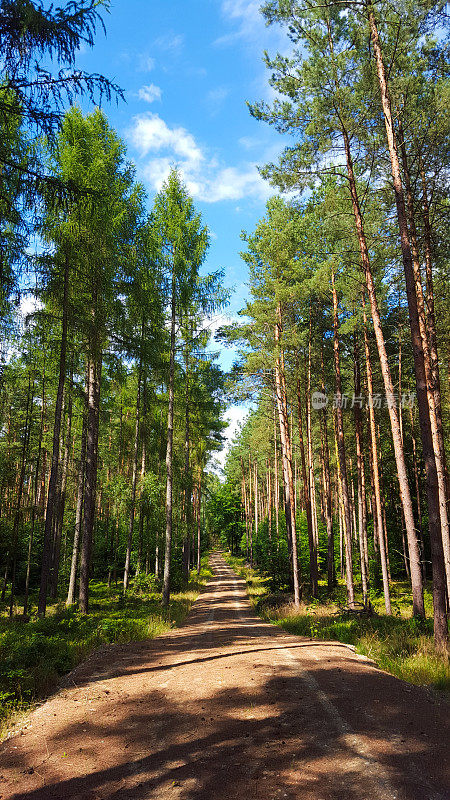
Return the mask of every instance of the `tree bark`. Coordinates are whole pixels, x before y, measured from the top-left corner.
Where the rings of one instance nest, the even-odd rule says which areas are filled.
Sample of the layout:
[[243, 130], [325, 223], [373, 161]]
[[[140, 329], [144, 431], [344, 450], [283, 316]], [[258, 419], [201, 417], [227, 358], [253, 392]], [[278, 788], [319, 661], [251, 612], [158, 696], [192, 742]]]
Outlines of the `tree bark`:
[[88, 373], [89, 377], [87, 389], [88, 397], [88, 406], [85, 473], [84, 488], [84, 512], [82, 533], [80, 567], [79, 606], [82, 613], [87, 614], [89, 609], [89, 582], [92, 542], [95, 517], [95, 508], [97, 475], [100, 393], [100, 386], [102, 363], [102, 356], [101, 351], [90, 355], [88, 363]]
[[[325, 514], [327, 533], [327, 584], [330, 592], [335, 585], [336, 580], [335, 573], [334, 548], [334, 539], [332, 509], [332, 492], [330, 472], [329, 453], [326, 404], [324, 404], [320, 412], [321, 422], [321, 436], [324, 482]], [[321, 391], [324, 398], [326, 396], [325, 387], [325, 376], [323, 346], [323, 336], [321, 336], [320, 346], [321, 358]]]
[[21, 517], [21, 508], [27, 456], [30, 438], [33, 400], [31, 389], [31, 378], [29, 373], [28, 382], [27, 400], [26, 405], [24, 435], [22, 449], [21, 465], [17, 490], [17, 503], [14, 516], [11, 553], [12, 559], [11, 586], [9, 612], [9, 616], [13, 617], [16, 579], [18, 537]]
[[[414, 274], [417, 303], [418, 318], [423, 351], [423, 356], [432, 441], [437, 477], [440, 521], [446, 577], [447, 598], [450, 598], [450, 543], [449, 524], [447, 510], [447, 493], [445, 455], [442, 431], [442, 420], [440, 414], [440, 392], [436, 390], [436, 370], [433, 370], [433, 362], [429, 338], [429, 333], [433, 334], [433, 323], [428, 323], [425, 314], [425, 305], [422, 285], [420, 261], [414, 215], [414, 207], [404, 135], [401, 120], [399, 120], [399, 136], [406, 195], [406, 207], [411, 245], [411, 255]], [[438, 397], [438, 406], [435, 404]], [[434, 311], [433, 300], [431, 303]]]
[[421, 156], [419, 156], [419, 163], [422, 185], [422, 199], [424, 230], [424, 246], [426, 270], [426, 287], [427, 325], [432, 368], [436, 413], [441, 450], [443, 454], [447, 499], [450, 500], [450, 492], [449, 477], [447, 468], [442, 421], [441, 390], [439, 367], [439, 362], [434, 304], [433, 272], [432, 265], [433, 254], [432, 241], [432, 232], [430, 220], [427, 185], [425, 172]]
[[[413, 600], [413, 615], [421, 617], [425, 617], [423, 594], [423, 585], [419, 554], [412, 503], [409, 486], [401, 432], [393, 384], [387, 354], [374, 282], [371, 267], [368, 249], [360, 207], [350, 147], [350, 141], [346, 129], [342, 126], [350, 191], [362, 265], [364, 270], [375, 336], [383, 379], [390, 421], [400, 493], [406, 528], [411, 571], [411, 577]], [[378, 511], [376, 517], [378, 527]], [[371, 438], [373, 439], [371, 427]]]
[[73, 402], [72, 397], [72, 387], [73, 375], [71, 370], [69, 390], [69, 395], [66, 428], [66, 433], [61, 471], [60, 482], [55, 519], [55, 529], [53, 559], [51, 577], [51, 597], [55, 600], [57, 596], [60, 562], [61, 545], [66, 497], [66, 491], [67, 477], [70, 453]]
[[[370, 442], [372, 457], [372, 470], [375, 506], [374, 511], [374, 537], [377, 532], [382, 572], [384, 598], [386, 614], [391, 615], [391, 607], [389, 582], [383, 526], [379, 471], [374, 407], [373, 380], [367, 326], [367, 321], [364, 302], [363, 300], [364, 309], [363, 314], [364, 340], [367, 384], [370, 434]], [[423, 589], [421, 589], [422, 611], [418, 616], [424, 616], [423, 599]], [[413, 613], [414, 609], [414, 585], [413, 587]], [[420, 572], [420, 587], [422, 582]], [[400, 431], [398, 435], [400, 441]]]
[[284, 358], [281, 340], [282, 334], [282, 319], [281, 304], [278, 302], [276, 310], [275, 333], [275, 343], [277, 350], [275, 365], [275, 383], [279, 420], [282, 455], [285, 497], [286, 524], [291, 554], [291, 563], [294, 593], [294, 604], [299, 607], [300, 601], [300, 589], [299, 578], [300, 572], [298, 562], [296, 524], [294, 506], [293, 488], [292, 457], [291, 453], [286, 390], [284, 371]]
[[[185, 347], [185, 425], [184, 458], [183, 493], [183, 513], [185, 528], [183, 538], [183, 577], [186, 584], [189, 580], [190, 550], [192, 519], [192, 508], [191, 504], [192, 488], [192, 481], [190, 467], [190, 399], [189, 395], [190, 387], [189, 379], [190, 375], [190, 346], [188, 340]], [[187, 339], [191, 335], [189, 323], [187, 326]]]
[[87, 433], [88, 400], [89, 390], [89, 373], [87, 369], [86, 376], [86, 388], [83, 418], [78, 477], [74, 535], [69, 583], [66, 606], [74, 605], [75, 601], [75, 593], [79, 554], [80, 537], [82, 522], [83, 510], [84, 488], [85, 463], [86, 455]]
[[348, 488], [342, 408], [343, 406], [340, 363], [340, 354], [337, 292], [336, 292], [334, 272], [331, 276], [333, 305], [334, 353], [335, 381], [336, 385], [336, 419], [338, 454], [340, 471], [345, 528], [344, 532], [345, 540], [346, 570], [346, 582], [348, 603], [351, 608], [354, 604], [353, 566], [352, 561], [351, 522], [350, 501]]
[[202, 489], [202, 475], [203, 471], [201, 463], [199, 469], [199, 476], [197, 490], [197, 573], [200, 574], [201, 564], [201, 511]]
[[368, 574], [367, 517], [365, 489], [365, 478], [364, 451], [362, 439], [362, 422], [361, 407], [362, 403], [360, 370], [359, 347], [357, 331], [354, 332], [354, 388], [355, 394], [354, 411], [357, 469], [358, 484], [357, 488], [358, 498], [358, 535], [359, 539], [361, 574], [363, 598], [365, 604], [368, 600], [368, 591], [369, 587]]
[[175, 336], [176, 314], [176, 282], [175, 271], [173, 271], [172, 280], [171, 311], [171, 330], [170, 347], [169, 370], [169, 393], [167, 439], [166, 460], [166, 523], [163, 584], [162, 601], [164, 607], [168, 607], [170, 596], [170, 566], [173, 522], [172, 518], [173, 478], [173, 435], [174, 413], [174, 385], [175, 363]]
[[55, 408], [55, 414], [53, 434], [52, 457], [46, 509], [42, 558], [40, 587], [38, 603], [38, 616], [45, 616], [47, 601], [48, 584], [50, 575], [54, 516], [56, 507], [59, 458], [59, 447], [64, 386], [66, 374], [66, 364], [68, 317], [69, 269], [69, 260], [66, 255], [64, 271], [62, 332], [59, 362], [59, 376]]
[[428, 515], [433, 575], [434, 631], [435, 645], [441, 650], [447, 650], [448, 631], [446, 607], [446, 580], [440, 520], [438, 479], [433, 447], [426, 381], [423, 346], [421, 335], [412, 256], [409, 238], [401, 174], [395, 139], [389, 89], [373, 6], [370, 0], [366, 5], [367, 14], [374, 52], [389, 151], [405, 277], [413, 352], [422, 446], [427, 482]]
[[411, 437], [412, 445], [414, 481], [415, 486], [417, 506], [417, 512], [419, 532], [419, 536], [421, 544], [422, 557], [423, 559], [423, 539], [422, 528], [423, 530], [420, 492], [419, 473], [418, 468], [416, 439], [414, 431], [414, 419], [412, 405], [409, 409], [410, 415]]
[[274, 436], [274, 489], [275, 495], [274, 499], [275, 505], [275, 514], [276, 536], [277, 548], [278, 550], [279, 536], [279, 486], [278, 463], [277, 431], [276, 426], [276, 402], [274, 402], [273, 407]]
[[302, 404], [300, 378], [297, 376], [297, 402], [298, 420], [299, 442], [302, 474], [303, 490], [305, 501], [305, 506], [307, 521], [308, 542], [310, 563], [310, 576], [311, 592], [313, 597], [317, 597], [318, 591], [317, 549], [316, 551], [312, 519], [309, 479], [309, 463], [307, 472], [305, 451], [303, 435], [302, 410]]
[[135, 515], [137, 479], [137, 473], [139, 446], [140, 427], [141, 393], [142, 367], [142, 357], [143, 335], [144, 321], [142, 321], [141, 336], [141, 352], [139, 360], [137, 393], [136, 398], [136, 414], [133, 453], [131, 493], [131, 503], [127, 542], [124, 571], [123, 584], [123, 593], [126, 594], [129, 584], [130, 567]]
[[32, 511], [31, 520], [31, 527], [28, 548], [25, 588], [23, 614], [24, 618], [28, 616], [29, 593], [32, 551], [34, 536], [35, 523], [38, 501], [39, 479], [44, 423], [45, 397], [45, 361], [42, 373], [42, 403], [40, 419], [39, 437], [38, 444], [38, 449], [36, 461]]

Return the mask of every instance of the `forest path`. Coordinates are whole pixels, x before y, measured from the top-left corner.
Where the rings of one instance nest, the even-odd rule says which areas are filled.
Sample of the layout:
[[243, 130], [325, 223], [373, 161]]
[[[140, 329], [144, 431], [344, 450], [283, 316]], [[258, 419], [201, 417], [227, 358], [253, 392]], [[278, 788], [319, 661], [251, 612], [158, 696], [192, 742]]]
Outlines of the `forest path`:
[[447, 703], [378, 670], [343, 644], [314, 641], [291, 636], [255, 617], [247, 599], [245, 581], [238, 579], [219, 553], [210, 559], [215, 575], [194, 606], [184, 626], [155, 640], [112, 647], [97, 652], [70, 674], [65, 687], [28, 717], [28, 727], [0, 746], [0, 798], [35, 800], [206, 800], [279, 800], [441, 800], [448, 797], [449, 720]]

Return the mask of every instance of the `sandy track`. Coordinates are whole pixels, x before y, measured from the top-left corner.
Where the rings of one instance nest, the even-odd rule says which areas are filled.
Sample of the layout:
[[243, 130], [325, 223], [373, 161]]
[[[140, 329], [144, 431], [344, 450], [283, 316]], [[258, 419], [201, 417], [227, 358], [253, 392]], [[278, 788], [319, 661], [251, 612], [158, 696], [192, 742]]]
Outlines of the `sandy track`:
[[215, 574], [182, 628], [148, 642], [111, 647], [95, 654], [70, 674], [66, 687], [29, 716], [29, 727], [0, 746], [0, 798], [35, 800], [239, 800], [279, 800], [442, 800], [449, 797], [449, 706], [426, 691], [408, 685], [374, 668], [345, 645], [307, 640], [291, 636], [255, 617], [247, 600], [244, 582], [236, 577], [218, 553], [211, 558]]

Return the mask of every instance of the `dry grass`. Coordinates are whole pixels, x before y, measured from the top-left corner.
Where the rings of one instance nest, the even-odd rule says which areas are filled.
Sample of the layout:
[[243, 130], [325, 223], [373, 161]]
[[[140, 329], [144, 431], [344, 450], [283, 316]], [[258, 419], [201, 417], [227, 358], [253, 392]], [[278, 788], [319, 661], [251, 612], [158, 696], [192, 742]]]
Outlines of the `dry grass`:
[[228, 558], [229, 563], [247, 582], [249, 596], [258, 612], [268, 621], [278, 625], [292, 634], [326, 640], [335, 640], [354, 645], [358, 652], [369, 657], [382, 669], [408, 682], [450, 692], [450, 666], [448, 658], [437, 653], [433, 643], [432, 599], [430, 590], [425, 590], [426, 620], [418, 620], [411, 617], [411, 596], [408, 585], [404, 582], [392, 582], [392, 596], [393, 616], [387, 616], [384, 612], [384, 605], [382, 596], [375, 596], [372, 600], [375, 612], [372, 616], [360, 616], [343, 612], [342, 608], [345, 604], [345, 588], [339, 585], [331, 598], [327, 601], [325, 584], [320, 585], [320, 600], [306, 599], [298, 608], [289, 602], [280, 603], [280, 597], [268, 593], [266, 578], [244, 563], [244, 559]]

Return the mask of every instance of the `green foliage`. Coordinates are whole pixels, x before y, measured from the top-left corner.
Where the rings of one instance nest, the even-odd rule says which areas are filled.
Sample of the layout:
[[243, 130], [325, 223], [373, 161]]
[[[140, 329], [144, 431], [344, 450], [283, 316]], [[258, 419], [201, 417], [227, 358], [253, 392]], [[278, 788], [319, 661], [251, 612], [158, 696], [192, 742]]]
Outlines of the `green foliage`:
[[209, 531], [213, 541], [220, 543], [220, 547], [229, 548], [234, 555], [242, 552], [242, 538], [245, 534], [245, 524], [243, 520], [243, 510], [241, 500], [238, 491], [228, 483], [220, 484], [219, 482], [207, 503], [206, 509]]

